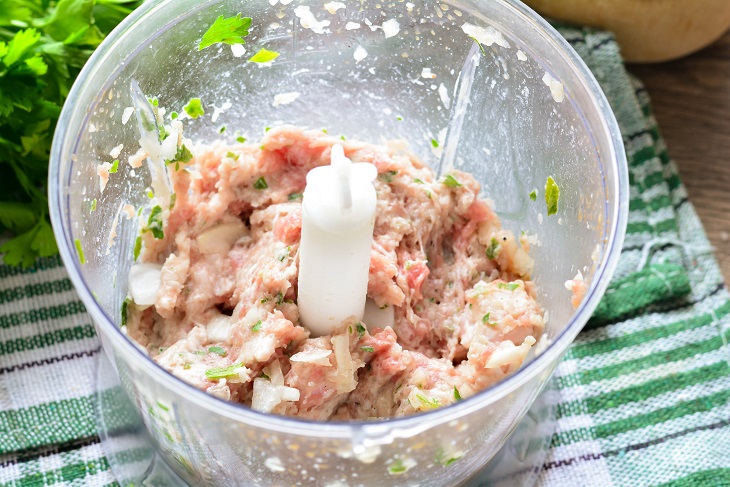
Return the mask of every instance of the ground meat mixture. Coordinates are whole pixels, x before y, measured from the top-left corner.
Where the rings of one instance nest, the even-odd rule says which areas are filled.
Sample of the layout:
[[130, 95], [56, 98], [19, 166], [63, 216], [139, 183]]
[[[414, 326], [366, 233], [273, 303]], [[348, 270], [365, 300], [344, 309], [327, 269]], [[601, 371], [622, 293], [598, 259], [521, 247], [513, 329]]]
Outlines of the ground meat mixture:
[[[142, 231], [143, 250], [137, 264], [156, 270], [160, 280], [154, 304], [129, 304], [127, 332], [157, 363], [181, 379], [217, 397], [251, 406], [258, 410], [318, 420], [346, 420], [402, 416], [443, 406], [470, 396], [517, 370], [543, 331], [544, 318], [529, 276], [532, 264], [525, 245], [504, 229], [487, 201], [478, 197], [480, 186], [471, 175], [455, 171], [436, 181], [433, 171], [399, 144], [377, 145], [341, 140], [318, 131], [279, 126], [267, 132], [260, 145], [220, 143], [194, 147], [191, 162], [169, 169], [175, 195], [173, 207], [162, 209], [163, 232]], [[330, 335], [314, 338], [299, 323], [297, 300], [298, 252], [302, 218], [301, 196], [309, 169], [330, 163], [331, 146], [342, 143], [346, 156], [357, 162], [371, 162], [380, 174], [374, 183], [378, 198], [367, 294], [378, 306], [394, 308], [395, 326], [377, 329], [351, 319]]]

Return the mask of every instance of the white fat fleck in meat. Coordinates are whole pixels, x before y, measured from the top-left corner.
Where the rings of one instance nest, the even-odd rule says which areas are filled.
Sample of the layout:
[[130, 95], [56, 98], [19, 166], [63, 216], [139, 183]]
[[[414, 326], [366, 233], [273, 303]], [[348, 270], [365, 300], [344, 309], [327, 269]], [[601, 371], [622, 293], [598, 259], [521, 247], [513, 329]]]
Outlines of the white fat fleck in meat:
[[438, 88], [438, 93], [441, 100], [445, 108], [448, 109], [450, 108], [451, 102], [447, 89], [443, 83], [441, 83]]
[[507, 42], [502, 33], [490, 25], [485, 28], [468, 23], [463, 23], [462, 28], [463, 32], [476, 40], [483, 45], [488, 46], [495, 44], [501, 47], [508, 48], [510, 47], [509, 43]]
[[386, 39], [397, 35], [400, 30], [400, 26], [396, 19], [389, 19], [382, 24], [382, 28]]
[[243, 56], [246, 52], [246, 49], [244, 45], [240, 44], [232, 44], [230, 47], [232, 53], [234, 57], [239, 58]]
[[123, 112], [121, 121], [123, 125], [126, 125], [129, 120], [134, 112], [134, 108], [132, 107], [126, 107]]
[[331, 22], [327, 20], [318, 21], [315, 16], [311, 11], [309, 6], [299, 6], [294, 9], [295, 14], [300, 20], [300, 24], [303, 28], [312, 30], [314, 33], [321, 34], [325, 33], [327, 28]]
[[356, 62], [357, 63], [358, 63], [367, 57], [368, 54], [366, 50], [361, 46], [357, 46], [357, 47], [354, 52], [353, 56]]
[[113, 148], [109, 153], [110, 156], [115, 159], [118, 158], [121, 153], [122, 149], [123, 151], [124, 146], [123, 144], [119, 144], [119, 145]]
[[562, 83], [552, 77], [550, 73], [546, 72], [542, 79], [543, 83], [549, 87], [551, 95], [554, 100], [559, 103], [563, 101], [565, 96], [564, 93], [564, 87]]
[[108, 182], [110, 175], [109, 171], [112, 167], [112, 163], [107, 161], [97, 166], [97, 175], [99, 176], [100, 186], [100, 190], [102, 194]]
[[301, 92], [290, 92], [278, 94], [274, 96], [273, 105], [275, 108], [280, 106], [289, 104], [293, 102], [301, 96]]
[[322, 6], [331, 14], [334, 14], [340, 9], [346, 8], [346, 5], [343, 3], [335, 1], [330, 2], [326, 3]]

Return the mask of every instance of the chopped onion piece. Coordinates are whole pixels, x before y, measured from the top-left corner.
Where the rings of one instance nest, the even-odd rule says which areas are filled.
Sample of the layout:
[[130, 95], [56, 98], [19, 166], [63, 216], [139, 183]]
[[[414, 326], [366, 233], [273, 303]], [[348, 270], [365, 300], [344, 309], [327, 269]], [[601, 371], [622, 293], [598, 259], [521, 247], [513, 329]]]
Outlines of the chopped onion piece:
[[206, 326], [206, 330], [209, 342], [228, 342], [232, 325], [230, 317], [223, 314], [212, 319]]
[[524, 340], [523, 344], [519, 346], [515, 346], [511, 341], [507, 340], [501, 343], [498, 349], [494, 351], [485, 364], [484, 367], [488, 369], [500, 367], [506, 365], [513, 365], [519, 367], [524, 360], [530, 349], [536, 342], [534, 337], [528, 335]]
[[290, 358], [290, 362], [298, 362], [316, 364], [314, 365], [330, 366], [332, 365], [328, 357], [332, 354], [331, 350], [315, 350], [313, 351], [306, 351], [297, 353]]
[[162, 264], [144, 263], [134, 265], [130, 268], [128, 282], [128, 291], [134, 302], [138, 307], [147, 307], [155, 304], [160, 286]]
[[349, 336], [345, 335], [336, 335], [331, 338], [331, 342], [334, 350], [336, 359], [338, 372], [336, 380], [336, 384], [338, 393], [345, 393], [350, 392], [355, 389], [357, 383], [354, 377], [354, 368], [350, 352]]
[[252, 409], [263, 412], [270, 412], [283, 401], [298, 401], [300, 397], [300, 393], [298, 389], [280, 385], [275, 385], [267, 379], [261, 378], [254, 379], [252, 403]]
[[264, 368], [264, 373], [269, 377], [272, 384], [277, 385], [284, 385], [284, 378], [280, 363], [278, 360], [274, 360], [271, 364]]
[[218, 225], [201, 233], [197, 238], [198, 248], [201, 254], [206, 254], [223, 253], [228, 252], [236, 241], [242, 237], [248, 234], [248, 230], [246, 226], [243, 222], [232, 222]]

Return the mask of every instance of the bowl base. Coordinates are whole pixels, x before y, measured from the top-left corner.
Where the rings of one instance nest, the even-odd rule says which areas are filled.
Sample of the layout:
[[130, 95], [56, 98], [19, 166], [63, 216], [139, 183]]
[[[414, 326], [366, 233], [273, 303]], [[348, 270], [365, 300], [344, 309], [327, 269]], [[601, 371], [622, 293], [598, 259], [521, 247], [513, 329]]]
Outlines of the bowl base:
[[[98, 354], [95, 416], [102, 447], [114, 476], [121, 486], [170, 487], [182, 487], [187, 485], [168, 465], [156, 451], [153, 443], [133, 404], [126, 395], [118, 377], [104, 352]], [[556, 423], [557, 393], [551, 380], [497, 454], [485, 467], [466, 483], [464, 487], [500, 486], [519, 487], [529, 487], [534, 484], [545, 460]]]

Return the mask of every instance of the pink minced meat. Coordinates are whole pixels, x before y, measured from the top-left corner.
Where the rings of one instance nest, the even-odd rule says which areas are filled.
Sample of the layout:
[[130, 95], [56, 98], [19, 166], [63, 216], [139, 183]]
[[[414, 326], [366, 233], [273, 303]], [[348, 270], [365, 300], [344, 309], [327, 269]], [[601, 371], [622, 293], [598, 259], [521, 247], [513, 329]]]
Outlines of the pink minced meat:
[[[171, 174], [177, 199], [166, 220], [163, 240], [143, 232], [144, 248], [141, 261], [164, 264], [156, 305], [143, 310], [130, 305], [128, 334], [148, 350], [154, 360], [178, 377], [218, 397], [251, 406], [255, 378], [263, 377], [299, 391], [299, 400], [285, 399], [275, 402], [271, 412], [313, 419], [364, 419], [406, 415], [446, 405], [475, 394], [518, 369], [543, 330], [543, 314], [529, 276], [533, 262], [511, 232], [502, 229], [488, 202], [478, 198], [479, 184], [469, 175], [455, 170], [448, 179], [435, 180], [433, 172], [414, 156], [397, 147], [343, 141], [319, 132], [281, 126], [268, 131], [260, 145], [215, 145], [195, 147], [193, 161]], [[367, 295], [380, 306], [394, 307], [395, 326], [372, 330], [349, 319], [331, 336], [312, 338], [300, 324], [297, 303], [298, 249], [301, 231], [301, 198], [308, 170], [329, 163], [331, 146], [339, 142], [354, 162], [372, 162], [380, 174], [374, 183], [378, 198]], [[203, 253], [199, 235], [224, 223], [244, 230], [229, 247]], [[228, 374], [214, 373], [228, 367]]]

